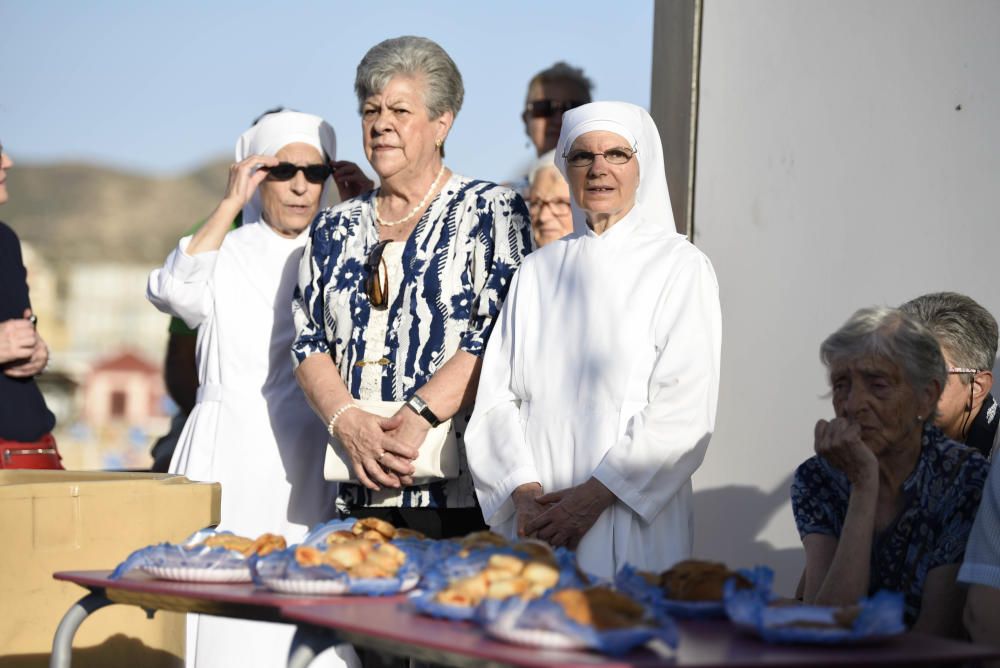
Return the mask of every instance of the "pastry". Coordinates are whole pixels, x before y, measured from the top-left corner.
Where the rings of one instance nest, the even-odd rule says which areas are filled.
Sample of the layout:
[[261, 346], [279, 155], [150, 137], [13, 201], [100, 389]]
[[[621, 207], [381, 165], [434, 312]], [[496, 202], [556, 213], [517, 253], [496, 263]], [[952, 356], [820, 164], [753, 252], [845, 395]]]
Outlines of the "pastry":
[[262, 557], [267, 555], [275, 551], [285, 549], [287, 545], [284, 537], [275, 534], [265, 533], [260, 536], [247, 548], [242, 551], [245, 555], [249, 556], [255, 553]]
[[324, 554], [315, 548], [307, 546], [298, 546], [295, 551], [295, 557], [296, 561], [300, 566], [307, 567], [312, 567], [321, 565], [324, 560]]
[[388, 522], [374, 517], [368, 517], [357, 520], [352, 528], [352, 532], [356, 535], [360, 535], [365, 536], [366, 532], [370, 531], [379, 533], [384, 540], [390, 540], [395, 537], [396, 530], [394, 526]]
[[591, 626], [599, 630], [606, 630], [632, 627], [641, 624], [645, 615], [645, 610], [641, 605], [625, 595], [605, 587], [595, 587], [584, 590], [576, 589], [564, 589], [552, 595], [552, 600], [560, 605], [568, 617], [579, 624]]
[[520, 575], [533, 584], [532, 585], [540, 587], [544, 590], [554, 587], [558, 583], [560, 576], [559, 570], [553, 566], [546, 563], [538, 562], [531, 562], [526, 564]]
[[204, 540], [203, 545], [210, 548], [220, 548], [242, 552], [250, 547], [255, 542], [251, 539], [246, 537], [229, 534], [217, 534], [208, 537]]
[[355, 540], [359, 537], [351, 531], [343, 530], [339, 530], [333, 532], [326, 536], [325, 541], [328, 545], [331, 544], [341, 543]]
[[751, 588], [752, 584], [743, 576], [729, 569], [722, 563], [694, 560], [686, 560], [679, 563], [661, 575], [661, 585], [669, 599], [683, 601], [722, 601], [725, 582], [730, 578], [735, 578], [737, 589]]

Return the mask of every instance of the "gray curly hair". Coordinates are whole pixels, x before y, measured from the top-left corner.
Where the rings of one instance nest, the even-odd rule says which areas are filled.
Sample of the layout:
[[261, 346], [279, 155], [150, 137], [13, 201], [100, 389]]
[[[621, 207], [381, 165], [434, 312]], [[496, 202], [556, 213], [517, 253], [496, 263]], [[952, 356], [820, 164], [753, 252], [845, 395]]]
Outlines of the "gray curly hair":
[[454, 62], [444, 49], [432, 40], [417, 36], [402, 36], [385, 40], [371, 48], [362, 59], [358, 66], [354, 85], [360, 112], [367, 98], [382, 91], [392, 78], [398, 75], [420, 77], [425, 79], [424, 102], [431, 119], [437, 119], [448, 110], [457, 116], [464, 99], [464, 87], [461, 75]]

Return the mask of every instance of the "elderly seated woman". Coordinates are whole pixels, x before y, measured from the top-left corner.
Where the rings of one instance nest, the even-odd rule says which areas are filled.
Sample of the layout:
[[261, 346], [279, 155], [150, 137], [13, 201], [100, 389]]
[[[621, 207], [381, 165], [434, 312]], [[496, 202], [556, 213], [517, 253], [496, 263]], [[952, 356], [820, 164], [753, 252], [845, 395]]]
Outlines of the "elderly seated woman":
[[977, 451], [948, 439], [933, 423], [935, 408], [946, 378], [946, 367], [939, 345], [929, 330], [904, 312], [888, 308], [861, 309], [821, 344], [821, 358], [828, 368], [835, 419], [818, 421], [815, 430], [815, 455], [797, 469], [791, 491], [793, 510], [806, 553], [803, 596], [807, 604], [846, 605], [883, 588], [903, 593], [905, 601], [904, 622], [915, 630], [942, 635], [961, 635], [964, 592], [955, 582], [988, 470], [988, 463]]

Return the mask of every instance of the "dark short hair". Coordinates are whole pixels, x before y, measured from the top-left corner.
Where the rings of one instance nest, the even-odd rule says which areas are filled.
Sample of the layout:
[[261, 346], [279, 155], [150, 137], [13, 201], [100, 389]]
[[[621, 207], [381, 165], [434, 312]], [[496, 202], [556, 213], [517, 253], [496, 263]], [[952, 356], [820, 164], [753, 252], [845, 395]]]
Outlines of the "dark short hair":
[[577, 87], [582, 95], [579, 102], [586, 103], [592, 102], [592, 95], [593, 83], [584, 73], [583, 69], [572, 66], [563, 61], [559, 61], [551, 66], [535, 74], [529, 82], [526, 95], [530, 97], [530, 91], [535, 84], [543, 84], [557, 82], [567, 82]]

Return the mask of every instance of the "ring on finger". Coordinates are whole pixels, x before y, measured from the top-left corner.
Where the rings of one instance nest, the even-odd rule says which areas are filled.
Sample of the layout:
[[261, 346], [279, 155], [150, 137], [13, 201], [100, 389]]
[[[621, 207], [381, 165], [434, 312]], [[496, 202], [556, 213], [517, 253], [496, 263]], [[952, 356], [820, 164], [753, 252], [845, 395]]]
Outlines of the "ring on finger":
[[376, 458], [376, 461], [381, 464], [383, 460], [383, 459], [387, 453], [383, 450]]

